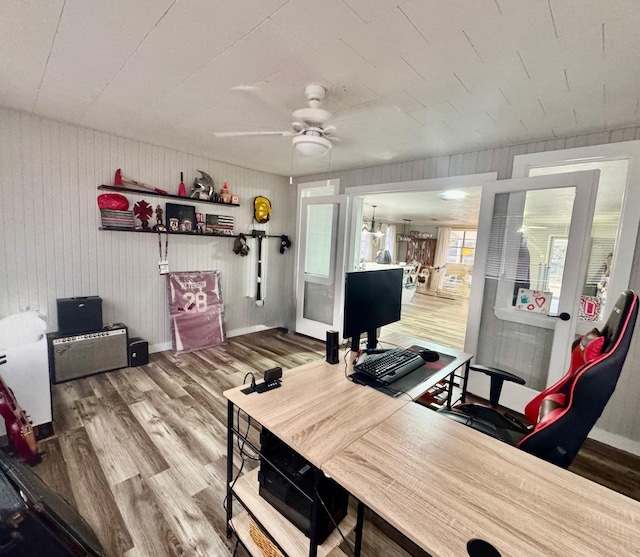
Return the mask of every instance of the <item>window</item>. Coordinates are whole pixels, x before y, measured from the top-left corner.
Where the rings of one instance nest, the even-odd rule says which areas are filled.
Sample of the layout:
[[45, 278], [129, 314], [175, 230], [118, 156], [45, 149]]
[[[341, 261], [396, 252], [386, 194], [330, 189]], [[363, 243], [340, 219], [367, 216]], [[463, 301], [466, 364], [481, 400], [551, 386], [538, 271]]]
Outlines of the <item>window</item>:
[[448, 249], [445, 258], [445, 263], [460, 263], [472, 265], [474, 260], [477, 232], [476, 230], [451, 230], [450, 235]]
[[[514, 157], [513, 177], [544, 175], [596, 169], [601, 172], [590, 241], [590, 253], [585, 281], [582, 287], [581, 305], [583, 309], [578, 326], [578, 333], [584, 333], [608, 316], [619, 293], [628, 288], [632, 256], [635, 246], [640, 216], [640, 208], [637, 199], [638, 193], [628, 186], [637, 183], [640, 179], [639, 165], [631, 162], [640, 160], [640, 141], [625, 142], [518, 156]], [[594, 312], [584, 312], [586, 307], [594, 308]], [[549, 273], [553, 263], [549, 260]]]

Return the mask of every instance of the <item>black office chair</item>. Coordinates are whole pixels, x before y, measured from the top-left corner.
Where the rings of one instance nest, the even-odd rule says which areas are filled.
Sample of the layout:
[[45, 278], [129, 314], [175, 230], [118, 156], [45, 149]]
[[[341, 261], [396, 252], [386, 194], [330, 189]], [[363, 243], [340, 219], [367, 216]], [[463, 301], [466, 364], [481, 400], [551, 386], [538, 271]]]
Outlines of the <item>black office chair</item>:
[[462, 404], [450, 410], [442, 410], [443, 414], [468, 426], [499, 439], [564, 468], [569, 466], [592, 428], [602, 413], [615, 388], [629, 348], [638, 313], [638, 296], [631, 290], [621, 294], [601, 332], [595, 329], [573, 342], [570, 368], [558, 382], [535, 397], [525, 408], [525, 415], [530, 424], [525, 424], [509, 414], [501, 414], [496, 409], [504, 380], [524, 384], [524, 380], [517, 376], [499, 369], [473, 365], [471, 369], [485, 373], [491, 377], [490, 407], [477, 404]]

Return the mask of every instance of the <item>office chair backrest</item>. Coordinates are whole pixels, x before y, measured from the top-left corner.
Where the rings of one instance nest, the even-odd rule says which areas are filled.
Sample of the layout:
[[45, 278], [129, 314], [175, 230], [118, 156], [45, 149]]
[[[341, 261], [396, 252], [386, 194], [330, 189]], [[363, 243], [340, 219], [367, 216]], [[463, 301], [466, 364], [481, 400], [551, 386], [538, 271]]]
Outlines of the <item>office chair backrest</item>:
[[[565, 468], [569, 466], [592, 428], [602, 413], [615, 388], [629, 348], [638, 314], [638, 297], [633, 291], [626, 291], [621, 294], [600, 334], [604, 339], [601, 354], [575, 368], [573, 364], [562, 379], [532, 400], [527, 406], [526, 413], [528, 418], [547, 402], [556, 407], [540, 419], [536, 416], [530, 421], [536, 424], [532, 432], [527, 435], [517, 444], [519, 448]], [[580, 350], [578, 345], [574, 350]]]

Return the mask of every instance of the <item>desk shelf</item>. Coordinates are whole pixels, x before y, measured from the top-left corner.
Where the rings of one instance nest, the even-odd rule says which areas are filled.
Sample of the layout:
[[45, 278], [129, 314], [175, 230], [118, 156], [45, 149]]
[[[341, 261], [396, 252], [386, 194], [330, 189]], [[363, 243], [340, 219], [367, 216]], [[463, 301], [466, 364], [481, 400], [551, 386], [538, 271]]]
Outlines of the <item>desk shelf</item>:
[[[433, 410], [438, 410], [446, 407], [449, 390], [448, 380], [443, 380], [417, 399], [416, 402]], [[461, 400], [462, 393], [462, 389], [459, 385], [454, 384], [451, 396], [451, 404], [452, 406]], [[456, 375], [455, 378], [460, 377]]]
[[[240, 477], [233, 488], [234, 494], [257, 521], [269, 530], [269, 534], [275, 539], [289, 557], [303, 557], [309, 554], [309, 539], [271, 505], [259, 495], [258, 468]], [[256, 557], [263, 557], [262, 553], [249, 535], [249, 518], [247, 515], [245, 527], [245, 518], [232, 517], [232, 525], [236, 533], [249, 552]], [[338, 555], [332, 551], [341, 543], [342, 539], [338, 531], [334, 530], [329, 536], [324, 543], [318, 546], [318, 557], [326, 557]], [[339, 524], [340, 529], [345, 537], [355, 528], [356, 518], [353, 509], [349, 508], [347, 516]], [[250, 541], [249, 547], [244, 541], [247, 537]], [[251, 544], [258, 552], [254, 554]]]

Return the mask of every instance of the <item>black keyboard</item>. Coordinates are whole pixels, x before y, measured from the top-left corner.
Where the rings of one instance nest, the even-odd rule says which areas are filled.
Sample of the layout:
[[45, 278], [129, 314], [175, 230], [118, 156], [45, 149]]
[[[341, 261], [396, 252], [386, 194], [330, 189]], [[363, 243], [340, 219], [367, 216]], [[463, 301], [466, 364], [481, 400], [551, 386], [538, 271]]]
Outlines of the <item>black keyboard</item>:
[[414, 352], [401, 348], [397, 348], [386, 351], [385, 353], [369, 355], [364, 361], [354, 365], [354, 370], [375, 379], [379, 382], [385, 384], [389, 384], [415, 370], [423, 365], [424, 361], [420, 355]]

